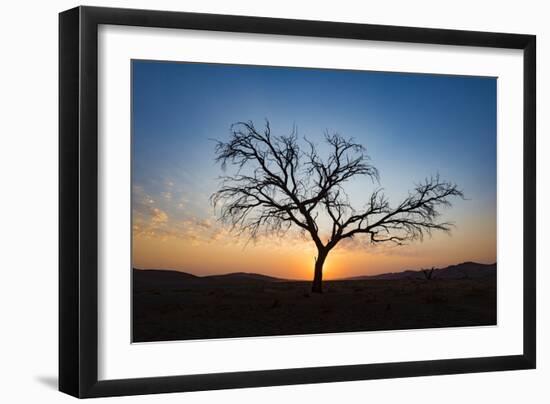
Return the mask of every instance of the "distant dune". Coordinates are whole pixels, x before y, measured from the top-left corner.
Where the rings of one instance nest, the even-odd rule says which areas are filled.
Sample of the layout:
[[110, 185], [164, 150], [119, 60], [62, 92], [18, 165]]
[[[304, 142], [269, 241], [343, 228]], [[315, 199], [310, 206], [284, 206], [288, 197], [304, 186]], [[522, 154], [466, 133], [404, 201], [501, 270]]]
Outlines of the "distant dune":
[[213, 275], [204, 277], [204, 279], [216, 280], [231, 281], [231, 280], [238, 281], [257, 281], [274, 282], [278, 282], [285, 281], [285, 279], [278, 278], [260, 274], [255, 273], [238, 272], [232, 273], [220, 275]]
[[[172, 270], [144, 269], [134, 269], [134, 286], [138, 288], [149, 287], [176, 287], [185, 286], [191, 284], [199, 284], [217, 282], [236, 282], [240, 283], [245, 282], [285, 282], [290, 280], [269, 276], [257, 273], [238, 272], [218, 275], [200, 276], [193, 275], [189, 273]], [[460, 264], [434, 269], [432, 279], [477, 279], [496, 275], [496, 268], [497, 264], [484, 264], [472, 262], [465, 262]], [[400, 272], [386, 273], [374, 275], [368, 275], [345, 278], [340, 280], [365, 280], [378, 279], [382, 280], [419, 279], [425, 279], [424, 275], [421, 270], [407, 270]]]
[[247, 283], [270, 282], [283, 282], [287, 280], [260, 274], [254, 273], [238, 272], [219, 275], [213, 275], [200, 277], [188, 273], [173, 270], [151, 269], [138, 269], [134, 268], [133, 273], [133, 279], [134, 287], [138, 289], [149, 288], [180, 287], [203, 284], [206, 285], [214, 285], [218, 283]]
[[[442, 268], [438, 268], [434, 269], [432, 277], [434, 279], [475, 279], [493, 276], [495, 276], [497, 264], [484, 264], [472, 262], [465, 262], [463, 263]], [[377, 275], [369, 275], [346, 278], [346, 280], [357, 280], [380, 279], [388, 280], [397, 279], [426, 279], [422, 271], [423, 270], [407, 270], [400, 272], [379, 274]]]
[[181, 287], [193, 283], [201, 282], [201, 278], [191, 274], [172, 270], [161, 270], [153, 269], [143, 270], [133, 269], [133, 280], [134, 288], [142, 289], [143, 288], [153, 288], [176, 287]]

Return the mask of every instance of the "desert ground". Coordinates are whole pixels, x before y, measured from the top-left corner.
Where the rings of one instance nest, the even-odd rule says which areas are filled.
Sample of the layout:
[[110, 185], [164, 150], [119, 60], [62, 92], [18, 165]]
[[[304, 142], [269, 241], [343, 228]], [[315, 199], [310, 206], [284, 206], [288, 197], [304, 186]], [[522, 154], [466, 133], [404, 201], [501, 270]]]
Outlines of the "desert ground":
[[422, 279], [422, 272], [411, 271], [350, 280], [324, 281], [324, 294], [312, 294], [310, 281], [286, 281], [255, 274], [240, 273], [208, 277], [199, 277], [174, 271], [133, 269], [133, 342], [140, 342], [304, 334], [472, 326], [496, 325], [496, 266], [484, 266], [478, 270], [473, 267], [466, 270], [459, 266], [454, 266], [454, 272], [447, 269], [436, 270], [432, 279]]

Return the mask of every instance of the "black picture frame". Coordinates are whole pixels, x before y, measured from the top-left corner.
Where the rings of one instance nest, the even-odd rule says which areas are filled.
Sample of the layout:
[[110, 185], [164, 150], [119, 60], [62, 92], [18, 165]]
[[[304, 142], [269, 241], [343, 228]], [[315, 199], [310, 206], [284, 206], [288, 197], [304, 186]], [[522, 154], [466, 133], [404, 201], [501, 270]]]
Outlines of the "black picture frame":
[[[59, 14], [59, 288], [59, 387], [61, 391], [79, 398], [176, 392], [374, 379], [523, 369], [533, 369], [536, 365], [536, 160], [536, 36], [528, 35], [403, 27], [285, 19], [142, 10], [87, 7], [78, 7]], [[218, 31], [434, 44], [518, 49], [523, 50], [524, 69], [523, 86], [523, 139], [524, 143], [523, 174], [524, 227], [523, 232], [523, 354], [519, 355], [472, 358], [255, 371], [98, 381], [98, 121], [98, 28], [100, 24]]]

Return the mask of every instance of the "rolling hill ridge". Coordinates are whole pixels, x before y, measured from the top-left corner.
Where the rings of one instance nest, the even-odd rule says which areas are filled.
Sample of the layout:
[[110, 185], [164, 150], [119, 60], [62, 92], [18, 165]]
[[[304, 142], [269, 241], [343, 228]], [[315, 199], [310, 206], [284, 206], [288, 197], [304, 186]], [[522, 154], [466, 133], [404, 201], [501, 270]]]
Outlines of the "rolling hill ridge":
[[[134, 287], [177, 287], [192, 284], [214, 283], [263, 282], [284, 282], [293, 280], [284, 279], [265, 275], [257, 273], [237, 272], [219, 275], [197, 276], [186, 272], [182, 272], [174, 270], [158, 269], [141, 269], [133, 268], [133, 277]], [[432, 279], [475, 279], [496, 276], [496, 263], [492, 264], [484, 264], [472, 262], [465, 262], [459, 264], [441, 268], [436, 268], [433, 270]], [[341, 280], [374, 280], [425, 279], [422, 270], [404, 270], [406, 271], [352, 277], [340, 279]]]

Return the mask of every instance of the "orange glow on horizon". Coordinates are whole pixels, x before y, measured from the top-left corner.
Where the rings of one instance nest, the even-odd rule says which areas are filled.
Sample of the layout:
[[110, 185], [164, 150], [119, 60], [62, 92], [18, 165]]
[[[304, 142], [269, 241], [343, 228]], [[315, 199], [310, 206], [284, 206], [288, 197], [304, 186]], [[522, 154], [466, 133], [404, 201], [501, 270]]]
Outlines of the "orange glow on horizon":
[[[196, 234], [164, 234], [160, 232], [141, 232], [134, 227], [133, 244], [133, 264], [136, 268], [151, 269], [172, 269], [191, 273], [200, 276], [236, 272], [250, 272], [288, 279], [305, 280], [312, 280], [316, 250], [313, 243], [304, 238], [290, 235], [284, 238], [270, 238], [247, 244], [244, 240], [227, 233], [221, 235], [219, 229], [215, 230], [216, 237], [200, 237]], [[438, 233], [431, 238], [402, 247], [364, 245], [352, 246], [341, 244], [329, 253], [324, 268], [324, 279], [339, 279], [349, 277], [432, 267], [441, 267], [467, 261], [486, 263], [496, 262], [496, 231], [490, 222], [482, 226], [483, 218], [463, 222], [462, 226], [450, 236]], [[476, 232], [477, 237], [471, 238], [473, 228], [484, 229]]]

